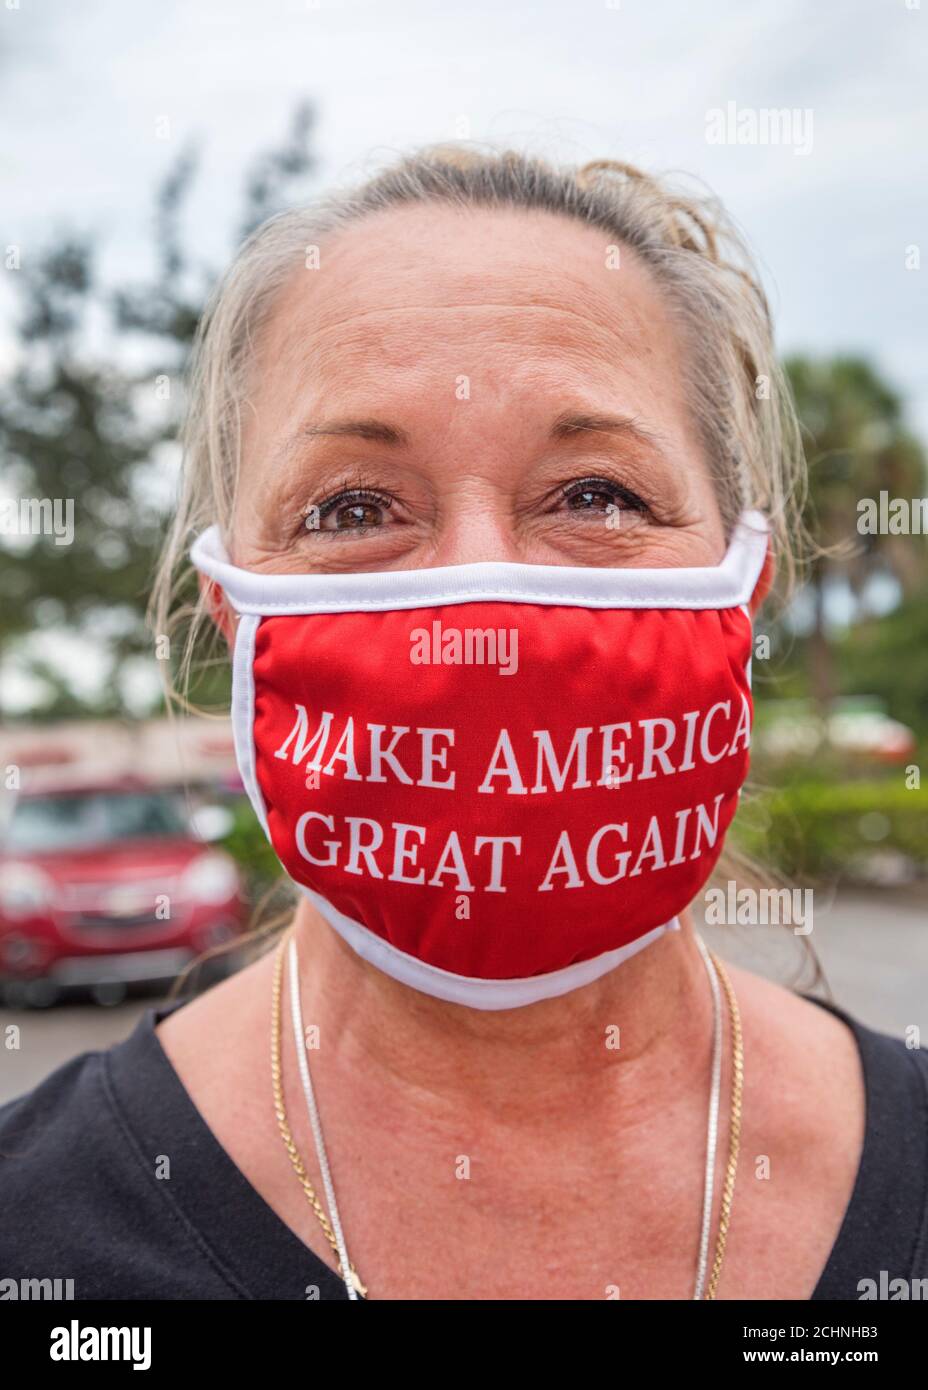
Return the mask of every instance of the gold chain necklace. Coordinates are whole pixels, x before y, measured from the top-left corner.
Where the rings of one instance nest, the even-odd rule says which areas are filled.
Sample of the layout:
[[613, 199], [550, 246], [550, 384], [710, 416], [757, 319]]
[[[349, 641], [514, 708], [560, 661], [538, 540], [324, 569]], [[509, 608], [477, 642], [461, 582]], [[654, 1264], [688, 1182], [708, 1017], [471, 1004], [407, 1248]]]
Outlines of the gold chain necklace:
[[736, 1174], [740, 1149], [744, 1066], [743, 1055], [743, 1039], [740, 1014], [735, 994], [726, 970], [718, 958], [710, 952], [711, 959], [723, 988], [728, 1006], [731, 1035], [731, 1055], [732, 1067], [729, 1127], [729, 1152], [720, 1205], [718, 1234], [712, 1270], [704, 1298], [715, 1301], [728, 1238]]
[[[730, 980], [720, 960], [711, 952], [711, 959], [726, 996], [730, 1022], [732, 1071], [729, 1128], [729, 1151], [720, 1205], [718, 1232], [712, 1270], [704, 1296], [705, 1301], [715, 1301], [727, 1244], [740, 1146], [743, 1086], [743, 1040], [739, 1008]], [[297, 1177], [333, 1251], [339, 1276], [345, 1277], [334, 1232], [307, 1173], [289, 1127], [282, 1086], [281, 1043], [281, 993], [284, 950], [292, 928], [283, 934], [276, 954], [272, 991], [271, 1064], [274, 1105], [280, 1134]], [[363, 1297], [367, 1291], [353, 1265], [349, 1265], [349, 1278], [355, 1290]]]
[[[296, 1174], [307, 1198], [333, 1250], [339, 1275], [344, 1278], [336, 1237], [309, 1178], [299, 1152], [296, 1147], [288, 1124], [282, 1084], [281, 1049], [281, 986], [284, 951], [289, 931], [282, 936], [275, 963], [272, 996], [272, 1020], [271, 1065], [274, 1105], [279, 1131]], [[368, 1293], [354, 1267], [349, 1266], [349, 1277], [353, 1286], [362, 1297]]]

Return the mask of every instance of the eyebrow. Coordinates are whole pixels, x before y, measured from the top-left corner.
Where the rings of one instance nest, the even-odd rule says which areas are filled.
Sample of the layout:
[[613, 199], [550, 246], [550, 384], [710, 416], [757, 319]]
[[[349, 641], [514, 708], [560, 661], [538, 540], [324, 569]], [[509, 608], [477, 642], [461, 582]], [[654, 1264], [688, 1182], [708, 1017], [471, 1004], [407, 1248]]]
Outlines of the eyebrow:
[[373, 418], [358, 418], [305, 423], [282, 444], [278, 457], [287, 458], [302, 444], [314, 438], [339, 436], [360, 438], [394, 447], [400, 447], [410, 443], [409, 436], [400, 429]]
[[557, 417], [552, 426], [551, 433], [552, 438], [559, 439], [568, 437], [577, 432], [587, 431], [616, 434], [635, 440], [640, 443], [659, 448], [662, 443], [661, 436], [655, 431], [643, 425], [632, 417], [569, 412], [565, 412]]

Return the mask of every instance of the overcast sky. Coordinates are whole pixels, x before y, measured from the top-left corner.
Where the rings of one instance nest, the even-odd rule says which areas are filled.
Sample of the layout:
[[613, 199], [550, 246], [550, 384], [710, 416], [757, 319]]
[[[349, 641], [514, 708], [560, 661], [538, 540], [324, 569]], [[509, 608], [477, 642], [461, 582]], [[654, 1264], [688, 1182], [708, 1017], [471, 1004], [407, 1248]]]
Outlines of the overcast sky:
[[[145, 247], [154, 185], [180, 146], [192, 136], [205, 141], [204, 168], [189, 223], [191, 245], [218, 264], [227, 256], [243, 169], [252, 155], [279, 137], [301, 97], [318, 104], [319, 185], [351, 176], [395, 150], [460, 133], [462, 118], [474, 139], [506, 140], [579, 160], [606, 156], [698, 174], [722, 196], [761, 256], [776, 302], [783, 348], [870, 350], [906, 392], [921, 430], [928, 435], [928, 376], [923, 349], [927, 271], [905, 270], [906, 247], [927, 243], [928, 1], [910, 0], [500, 0], [156, 0], [0, 0], [0, 156], [2, 240], [28, 249], [55, 228], [72, 222], [101, 232], [113, 274], [137, 269]], [[783, 109], [803, 113], [800, 144], [718, 144], [707, 141], [707, 112], [731, 103], [741, 110]], [[155, 134], [162, 117], [171, 123], [169, 141]]]
[[[107, 270], [120, 276], [144, 269], [154, 187], [186, 140], [202, 138], [205, 160], [188, 221], [189, 243], [201, 257], [221, 266], [237, 216], [242, 174], [253, 156], [281, 137], [297, 102], [308, 97], [318, 106], [319, 187], [360, 174], [395, 151], [462, 133], [578, 160], [607, 157], [698, 174], [722, 197], [762, 259], [784, 349], [868, 351], [905, 395], [913, 424], [928, 438], [928, 376], [924, 348], [927, 269], [906, 270], [906, 247], [928, 248], [926, 177], [928, 0], [780, 0], [315, 0], [0, 0], [0, 243], [28, 251], [61, 227], [74, 225], [101, 233]], [[707, 140], [707, 113], [731, 104], [748, 113], [783, 107], [799, 114], [792, 143], [718, 144]], [[9, 313], [0, 320], [0, 367], [11, 358]], [[166, 116], [171, 139], [157, 135]]]

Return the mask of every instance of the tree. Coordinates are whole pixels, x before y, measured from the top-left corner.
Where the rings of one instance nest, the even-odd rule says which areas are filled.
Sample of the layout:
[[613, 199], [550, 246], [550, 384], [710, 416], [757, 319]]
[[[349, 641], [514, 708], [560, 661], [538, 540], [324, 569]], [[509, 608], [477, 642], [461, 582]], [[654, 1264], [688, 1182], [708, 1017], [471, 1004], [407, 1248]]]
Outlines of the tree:
[[[148, 281], [126, 286], [104, 286], [97, 272], [97, 249], [85, 238], [65, 234], [36, 254], [13, 278], [20, 300], [18, 366], [0, 386], [0, 493], [15, 498], [73, 499], [74, 541], [65, 550], [43, 535], [0, 541], [0, 663], [23, 650], [23, 638], [40, 629], [62, 630], [83, 639], [98, 661], [103, 647], [109, 668], [102, 700], [84, 703], [56, 677], [43, 656], [25, 663], [49, 693], [40, 713], [50, 718], [79, 709], [96, 715], [120, 712], [125, 706], [124, 676], [131, 662], [150, 653], [143, 612], [164, 522], [163, 505], [146, 485], [146, 473], [159, 466], [159, 451], [176, 436], [180, 394], [171, 387], [182, 378], [194, 332], [215, 272], [192, 259], [180, 228], [185, 202], [197, 175], [197, 153], [189, 147], [175, 161], [157, 193], [154, 224], [155, 271]], [[312, 151], [313, 107], [300, 105], [282, 145], [261, 154], [245, 174], [239, 236], [285, 205], [316, 168]]]
[[813, 624], [807, 647], [812, 691], [819, 704], [826, 707], [836, 692], [833, 654], [826, 622], [826, 593], [829, 583], [841, 576], [859, 600], [874, 574], [890, 573], [908, 594], [926, 578], [923, 537], [859, 534], [858, 503], [865, 498], [878, 498], [880, 491], [909, 499], [921, 495], [925, 486], [925, 457], [922, 447], [905, 426], [901, 399], [865, 359], [841, 356], [816, 360], [796, 355], [785, 362], [806, 439], [810, 481], [805, 524], [823, 551], [811, 561], [806, 582], [812, 599]]

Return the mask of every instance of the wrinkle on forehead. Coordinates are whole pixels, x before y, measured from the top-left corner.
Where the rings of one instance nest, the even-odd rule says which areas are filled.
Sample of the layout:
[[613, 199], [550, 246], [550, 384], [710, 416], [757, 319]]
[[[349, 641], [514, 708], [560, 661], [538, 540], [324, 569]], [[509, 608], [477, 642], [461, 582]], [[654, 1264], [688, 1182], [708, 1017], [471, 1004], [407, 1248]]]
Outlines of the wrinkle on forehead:
[[652, 274], [631, 249], [621, 247], [621, 269], [608, 269], [606, 262], [610, 241], [606, 233], [559, 215], [517, 210], [457, 210], [440, 207], [400, 208], [373, 215], [342, 230], [322, 245], [319, 270], [297, 269], [280, 293], [263, 341], [269, 360], [298, 351], [309, 335], [323, 335], [356, 323], [361, 331], [376, 315], [460, 315], [470, 319], [536, 317], [525, 311], [572, 316], [578, 323], [607, 332], [627, 351], [650, 352], [652, 337], [675, 338], [677, 329]]

